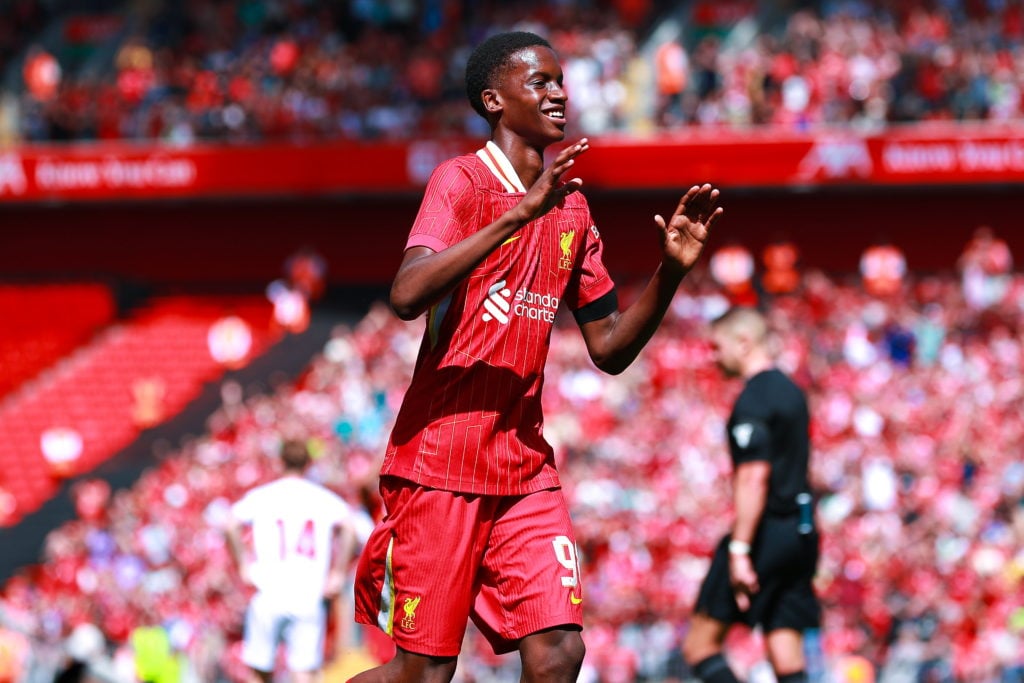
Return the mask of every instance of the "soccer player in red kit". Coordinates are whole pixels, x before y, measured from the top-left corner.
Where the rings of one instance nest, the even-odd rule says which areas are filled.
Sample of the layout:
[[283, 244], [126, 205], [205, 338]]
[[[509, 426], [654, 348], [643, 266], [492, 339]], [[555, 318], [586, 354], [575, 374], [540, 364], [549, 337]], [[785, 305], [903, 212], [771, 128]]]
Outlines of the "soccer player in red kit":
[[696, 261], [722, 209], [717, 207], [718, 191], [709, 185], [690, 187], [668, 221], [654, 216], [662, 253], [660, 266], [636, 301], [620, 313], [614, 285], [602, 263], [602, 244], [577, 178], [563, 179], [589, 147], [586, 138], [566, 148], [544, 169], [543, 149], [564, 139], [567, 98], [557, 57], [546, 40], [528, 32], [496, 34], [478, 47], [467, 61], [466, 85], [470, 103], [491, 124], [492, 138], [479, 151], [443, 162], [431, 176], [391, 291], [391, 307], [406, 321], [427, 313], [427, 327], [412, 379], [394, 426], [381, 470], [380, 489], [387, 513], [362, 552], [356, 587], [356, 620], [385, 629], [398, 647], [394, 659], [351, 680], [356, 682], [451, 681], [470, 617], [498, 653], [520, 650], [524, 681], [575, 681], [583, 662], [582, 605], [584, 599], [574, 534], [549, 445], [544, 439], [541, 400], [544, 368], [556, 311], [563, 303], [575, 316], [594, 364], [610, 374], [624, 371], [654, 333], [682, 279]]

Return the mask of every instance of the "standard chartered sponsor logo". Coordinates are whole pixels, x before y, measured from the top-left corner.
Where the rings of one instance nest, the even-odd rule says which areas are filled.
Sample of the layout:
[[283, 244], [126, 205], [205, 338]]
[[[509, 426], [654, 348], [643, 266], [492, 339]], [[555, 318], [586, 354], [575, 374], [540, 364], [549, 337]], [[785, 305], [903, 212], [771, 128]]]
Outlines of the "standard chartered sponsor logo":
[[496, 320], [502, 324], [507, 324], [509, 320], [508, 316], [511, 306], [510, 300], [511, 292], [506, 286], [506, 280], [501, 280], [491, 286], [488, 290], [488, 295], [483, 304], [485, 311], [482, 317], [484, 321]]
[[488, 294], [483, 304], [485, 311], [481, 317], [485, 321], [495, 320], [502, 324], [508, 324], [511, 315], [521, 316], [531, 320], [541, 320], [545, 322], [553, 322], [559, 303], [559, 298], [549, 294], [542, 294], [522, 288], [516, 291], [513, 297], [511, 290], [506, 287], [506, 280], [501, 280], [491, 286], [488, 290]]
[[542, 320], [546, 322], [553, 322], [559, 302], [559, 298], [548, 294], [539, 294], [522, 288], [516, 292], [515, 297], [514, 310], [515, 314], [533, 320]]

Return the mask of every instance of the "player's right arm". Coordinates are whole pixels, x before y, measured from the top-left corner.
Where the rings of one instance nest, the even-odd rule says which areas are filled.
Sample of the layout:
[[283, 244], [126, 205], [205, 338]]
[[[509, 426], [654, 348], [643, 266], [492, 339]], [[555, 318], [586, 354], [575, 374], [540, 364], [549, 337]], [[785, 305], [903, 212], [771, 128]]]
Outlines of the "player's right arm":
[[582, 180], [575, 178], [563, 183], [562, 176], [573, 166], [575, 158], [590, 148], [584, 138], [578, 143], [564, 149], [530, 188], [519, 203], [492, 223], [479, 230], [472, 231], [463, 239], [439, 251], [423, 246], [414, 246], [407, 249], [392, 285], [390, 303], [397, 315], [404, 320], [415, 319], [447, 295], [499, 246], [527, 224], [545, 214], [582, 186]]
[[243, 531], [246, 524], [240, 519], [236, 515], [232, 514], [229, 519], [224, 530], [230, 555], [234, 561], [235, 565], [243, 584], [251, 586], [252, 582], [248, 567], [245, 544], [243, 538]]

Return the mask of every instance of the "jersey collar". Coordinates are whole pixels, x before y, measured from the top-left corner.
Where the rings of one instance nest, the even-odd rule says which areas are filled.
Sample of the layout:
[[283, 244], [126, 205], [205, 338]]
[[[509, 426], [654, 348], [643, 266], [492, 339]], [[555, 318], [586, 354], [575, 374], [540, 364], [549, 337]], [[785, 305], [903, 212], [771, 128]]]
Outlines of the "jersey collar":
[[483, 149], [478, 150], [476, 154], [505, 188], [506, 192], [516, 192], [525, 193], [526, 189], [512, 165], [501, 149], [492, 141], [488, 141]]

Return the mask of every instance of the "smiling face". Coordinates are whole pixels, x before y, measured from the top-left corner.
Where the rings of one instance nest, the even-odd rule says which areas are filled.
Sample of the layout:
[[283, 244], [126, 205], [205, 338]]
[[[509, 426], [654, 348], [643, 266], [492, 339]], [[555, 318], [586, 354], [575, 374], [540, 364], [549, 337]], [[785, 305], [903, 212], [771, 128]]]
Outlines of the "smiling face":
[[534, 147], [544, 147], [565, 138], [567, 96], [562, 86], [563, 74], [555, 53], [549, 48], [542, 46], [531, 46], [520, 50], [512, 55], [506, 68], [499, 74], [493, 87], [482, 91], [483, 103], [492, 117], [496, 116], [496, 128], [502, 128], [522, 138]]

